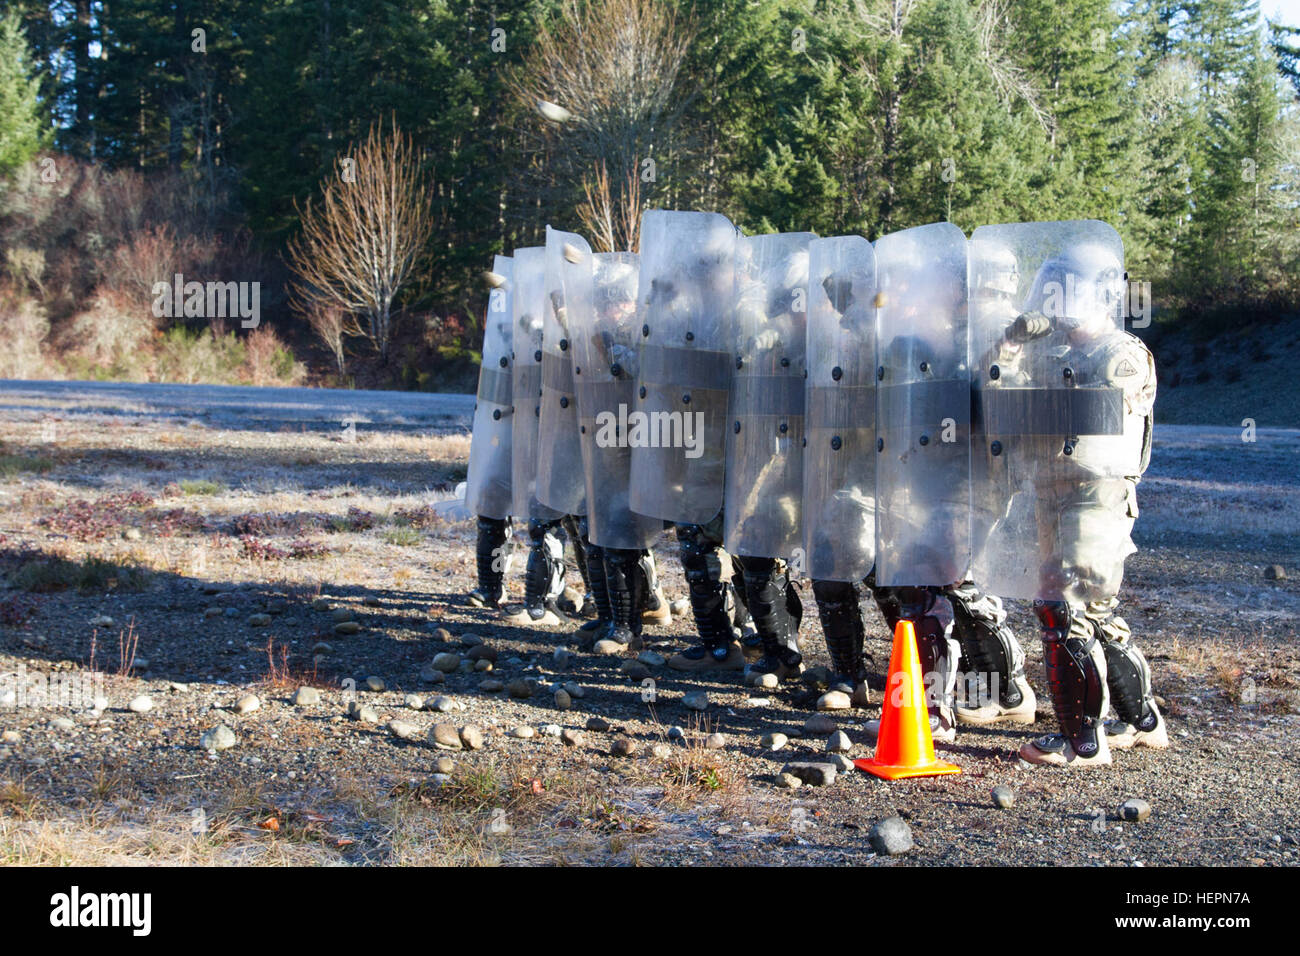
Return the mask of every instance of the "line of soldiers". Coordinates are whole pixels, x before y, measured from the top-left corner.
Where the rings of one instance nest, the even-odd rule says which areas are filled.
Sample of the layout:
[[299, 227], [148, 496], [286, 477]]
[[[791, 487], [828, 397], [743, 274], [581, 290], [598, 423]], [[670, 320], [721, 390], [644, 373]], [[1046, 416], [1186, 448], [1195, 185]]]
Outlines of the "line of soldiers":
[[[876, 240], [794, 233], [745, 236], [719, 213], [651, 210], [642, 216], [640, 253], [594, 254], [582, 236], [547, 228], [546, 246], [518, 249], [494, 262], [467, 484], [467, 505], [479, 518], [477, 607], [502, 605], [511, 515], [529, 520], [524, 607], [511, 620], [548, 626], [595, 613], [580, 629], [588, 642], [605, 638], [638, 650], [645, 621], [669, 619], [649, 548], [668, 524], [674, 527], [699, 640], [668, 662], [679, 671], [744, 670], [746, 683], [772, 688], [801, 671], [799, 575], [810, 578], [834, 673], [831, 689], [867, 705], [863, 602], [870, 595], [891, 629], [903, 618], [916, 625], [935, 738], [951, 741], [959, 724], [1033, 723], [1037, 704], [1001, 598], [1031, 599], [1041, 626], [1048, 685], [1061, 731], [1026, 743], [1020, 755], [1029, 762], [1073, 766], [1107, 765], [1112, 749], [1167, 746], [1167, 732], [1152, 695], [1149, 668], [1115, 607], [1137, 508], [1135, 488], [1149, 460], [1156, 371], [1149, 350], [1122, 327], [1127, 286], [1121, 239], [1105, 222], [1079, 221], [982, 226], [968, 238], [949, 222], [912, 228]], [[580, 605], [563, 603], [564, 540], [571, 542], [587, 593]]]

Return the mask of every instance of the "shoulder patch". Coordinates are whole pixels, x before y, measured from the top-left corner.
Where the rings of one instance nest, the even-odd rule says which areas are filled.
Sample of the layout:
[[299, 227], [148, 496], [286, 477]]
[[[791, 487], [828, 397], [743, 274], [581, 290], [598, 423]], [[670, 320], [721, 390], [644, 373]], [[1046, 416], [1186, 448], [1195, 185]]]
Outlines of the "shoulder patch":
[[1118, 377], [1126, 377], [1136, 374], [1137, 370], [1126, 358], [1121, 361], [1115, 369], [1114, 374]]

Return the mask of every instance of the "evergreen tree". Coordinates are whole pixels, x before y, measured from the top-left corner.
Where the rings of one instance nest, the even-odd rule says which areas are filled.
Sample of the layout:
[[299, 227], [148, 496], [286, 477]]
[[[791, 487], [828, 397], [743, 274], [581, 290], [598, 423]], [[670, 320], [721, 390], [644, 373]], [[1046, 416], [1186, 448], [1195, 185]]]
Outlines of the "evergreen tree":
[[30, 160], [48, 141], [48, 131], [43, 127], [39, 93], [39, 80], [31, 74], [31, 55], [17, 17], [8, 15], [0, 17], [0, 174], [6, 175]]

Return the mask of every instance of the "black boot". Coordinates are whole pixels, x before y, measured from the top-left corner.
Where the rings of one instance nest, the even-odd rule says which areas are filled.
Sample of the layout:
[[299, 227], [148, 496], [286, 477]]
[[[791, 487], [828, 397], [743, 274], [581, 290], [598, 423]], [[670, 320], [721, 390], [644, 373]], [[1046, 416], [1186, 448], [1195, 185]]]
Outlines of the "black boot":
[[646, 581], [638, 550], [605, 549], [605, 574], [613, 621], [607, 637], [636, 651], [641, 648], [642, 618], [645, 604]]
[[587, 578], [596, 610], [596, 617], [583, 623], [577, 631], [583, 644], [587, 645], [606, 636], [612, 625], [613, 617], [609, 593], [606, 580], [606, 551], [599, 546], [588, 544], [584, 551], [587, 569]]
[[775, 558], [745, 557], [740, 559], [744, 572], [745, 589], [748, 609], [763, 646], [763, 657], [746, 667], [746, 681], [756, 684], [763, 675], [774, 674], [778, 682], [802, 671], [802, 656], [798, 648], [797, 637], [802, 615], [802, 604], [789, 576], [785, 563]]
[[856, 706], [865, 706], [869, 701], [866, 683], [866, 668], [864, 656], [865, 627], [860, 604], [862, 594], [860, 586], [852, 583], [813, 580], [813, 589], [833, 671], [829, 689], [849, 694]]
[[586, 555], [587, 548], [591, 547], [588, 540], [588, 520], [586, 516], [570, 516], [563, 518], [563, 524], [574, 552], [575, 561], [584, 586], [581, 602], [571, 607], [566, 607], [567, 601], [562, 598], [559, 605], [571, 616], [593, 618], [598, 614], [598, 607], [595, 601], [590, 578], [590, 562]]
[[733, 630], [732, 616], [727, 607], [726, 584], [721, 575], [723, 554], [719, 542], [709, 535], [703, 526], [679, 524], [676, 528], [682, 566], [687, 580], [689, 600], [701, 642], [671, 657], [668, 665], [676, 670], [740, 669], [745, 662]]
[[531, 519], [529, 523], [530, 550], [525, 572], [525, 601], [523, 610], [506, 619], [511, 623], [525, 625], [532, 623], [553, 626], [564, 622], [556, 600], [562, 592], [564, 571], [563, 550], [563, 530], [559, 520]]
[[478, 587], [469, 594], [469, 603], [474, 607], [497, 608], [502, 605], [504, 598], [504, 575], [509, 558], [507, 543], [509, 536], [509, 519], [497, 519], [479, 516], [477, 520], [476, 564]]

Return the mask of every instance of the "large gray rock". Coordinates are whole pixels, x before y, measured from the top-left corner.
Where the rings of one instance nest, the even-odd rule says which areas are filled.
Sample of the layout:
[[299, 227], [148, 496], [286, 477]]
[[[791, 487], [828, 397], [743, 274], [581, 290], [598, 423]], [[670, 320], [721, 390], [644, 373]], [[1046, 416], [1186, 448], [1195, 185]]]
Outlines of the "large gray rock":
[[454, 672], [460, 666], [461, 660], [460, 656], [456, 654], [448, 652], [444, 652], [436, 655], [432, 662], [433, 669], [446, 673]]
[[298, 706], [312, 706], [317, 705], [321, 702], [322, 696], [320, 690], [311, 687], [303, 686], [298, 688], [291, 701]]
[[837, 771], [835, 764], [828, 762], [789, 762], [782, 768], [782, 772], [791, 774], [799, 778], [803, 783], [815, 786], [826, 786], [835, 782]]
[[687, 692], [682, 699], [682, 704], [688, 709], [701, 712], [707, 710], [709, 703], [708, 692], [701, 690]]
[[413, 723], [399, 719], [393, 719], [387, 724], [389, 731], [399, 738], [407, 740], [416, 739], [419, 735], [419, 727]]
[[909, 825], [900, 817], [896, 815], [877, 822], [868, 833], [868, 840], [877, 853], [893, 856], [907, 852], [915, 845]]
[[789, 739], [786, 734], [778, 732], [771, 732], [763, 736], [760, 741], [761, 746], [765, 749], [773, 752], [778, 751], [785, 747], [788, 743]]
[[236, 745], [237, 739], [233, 731], [224, 725], [219, 725], [204, 733], [200, 739], [200, 746], [204, 749], [212, 751], [219, 751], [232, 748]]
[[431, 727], [428, 734], [428, 741], [439, 749], [458, 750], [462, 749], [461, 735], [454, 725], [445, 723], [438, 723]]

